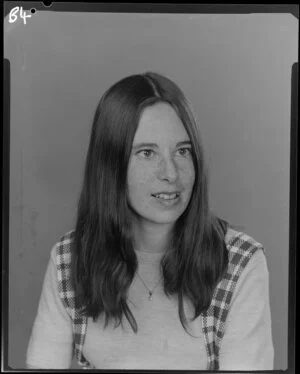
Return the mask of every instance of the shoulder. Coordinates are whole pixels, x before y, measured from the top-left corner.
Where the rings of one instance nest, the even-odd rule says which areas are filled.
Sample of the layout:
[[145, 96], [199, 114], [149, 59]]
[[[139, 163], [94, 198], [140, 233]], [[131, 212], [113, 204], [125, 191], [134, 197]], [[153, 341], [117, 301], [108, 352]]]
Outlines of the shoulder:
[[54, 245], [51, 252], [51, 256], [56, 268], [57, 284], [59, 295], [65, 306], [69, 314], [73, 313], [74, 305], [74, 292], [72, 284], [70, 280], [71, 276], [71, 245], [74, 238], [75, 230], [71, 230], [66, 233], [60, 237], [59, 241]]
[[225, 238], [225, 243], [228, 250], [232, 255], [237, 253], [247, 255], [251, 253], [253, 253], [252, 254], [258, 250], [263, 250], [264, 252], [264, 248], [262, 244], [252, 237], [244, 232], [235, 230], [235, 229], [229, 227], [226, 233]]
[[71, 230], [62, 235], [56, 245], [61, 248], [69, 248], [70, 246], [70, 245], [74, 239], [75, 233], [75, 229]]
[[71, 245], [73, 241], [75, 232], [75, 230], [70, 230], [61, 236], [54, 246], [52, 247], [51, 254], [52, 261], [56, 264], [57, 270], [60, 271], [62, 266], [69, 266], [71, 263]]
[[58, 256], [66, 256], [71, 254], [71, 245], [74, 239], [75, 231], [76, 230], [70, 230], [61, 236], [52, 249], [53, 255]]
[[236, 230], [232, 228], [228, 228], [225, 238], [225, 242], [228, 252], [229, 256], [229, 260], [228, 273], [235, 277], [242, 273], [243, 269], [247, 268], [251, 264], [253, 264], [252, 257], [257, 258], [257, 254], [259, 258], [264, 257], [264, 246], [259, 242], [249, 235], [244, 232]]
[[242, 231], [238, 231], [232, 228], [228, 228], [225, 237], [225, 242], [228, 253], [228, 266], [225, 273], [217, 286], [214, 297], [216, 302], [212, 303], [213, 305], [220, 302], [225, 302], [225, 298], [227, 303], [230, 304], [233, 294], [234, 294], [237, 283], [242, 284], [244, 283], [243, 279], [249, 281], [252, 276], [257, 279], [257, 274], [261, 271], [262, 267], [266, 270], [266, 262], [261, 260], [265, 258], [264, 248], [263, 245], [252, 237]]

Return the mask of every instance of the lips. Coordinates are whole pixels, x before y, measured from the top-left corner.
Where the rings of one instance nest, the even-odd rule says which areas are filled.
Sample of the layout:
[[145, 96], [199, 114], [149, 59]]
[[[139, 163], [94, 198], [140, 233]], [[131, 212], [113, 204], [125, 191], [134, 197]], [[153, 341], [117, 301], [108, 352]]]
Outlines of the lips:
[[180, 193], [176, 191], [174, 192], [161, 192], [154, 194], [151, 195], [153, 196], [160, 199], [167, 200], [172, 200], [177, 198], [178, 197]]

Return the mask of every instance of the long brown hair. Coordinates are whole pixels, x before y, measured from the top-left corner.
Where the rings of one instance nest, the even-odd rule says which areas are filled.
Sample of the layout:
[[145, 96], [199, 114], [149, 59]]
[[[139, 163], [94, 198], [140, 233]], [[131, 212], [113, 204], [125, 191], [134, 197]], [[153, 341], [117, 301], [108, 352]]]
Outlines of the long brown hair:
[[181, 323], [185, 330], [187, 322], [183, 306], [183, 298], [187, 297], [195, 307], [194, 319], [209, 307], [214, 289], [226, 270], [228, 262], [228, 255], [224, 239], [228, 223], [213, 215], [209, 208], [207, 171], [198, 127], [190, 107], [182, 91], [172, 80], [156, 73], [148, 72], [144, 74], [131, 75], [119, 81], [104, 93], [95, 112], [87, 155], [82, 189], [78, 204], [77, 218], [72, 249], [72, 262], [71, 269], [77, 307], [81, 309], [81, 313], [96, 320], [103, 313], [105, 317], [105, 326], [113, 319], [117, 327], [125, 316], [135, 333], [138, 329], [136, 321], [127, 303], [127, 294], [136, 272], [138, 264], [133, 245], [126, 191], [127, 187], [127, 172], [133, 140], [143, 109], [158, 102], [167, 102], [174, 108], [184, 125], [192, 143], [192, 150], [195, 173], [195, 182], [189, 203], [185, 211], [175, 224], [172, 243], [161, 259], [165, 295], [178, 294], [178, 312]]

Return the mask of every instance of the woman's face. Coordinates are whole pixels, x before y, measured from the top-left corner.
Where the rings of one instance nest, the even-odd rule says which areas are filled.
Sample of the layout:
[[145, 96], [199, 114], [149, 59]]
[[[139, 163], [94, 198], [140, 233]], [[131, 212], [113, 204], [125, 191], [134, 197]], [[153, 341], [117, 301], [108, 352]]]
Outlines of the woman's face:
[[185, 210], [190, 199], [195, 179], [195, 173], [191, 151], [192, 145], [189, 137], [180, 119], [174, 109], [167, 103], [158, 103], [143, 110], [133, 142], [127, 177], [128, 199], [129, 205], [140, 221], [162, 224], [172, 224], [180, 217]]

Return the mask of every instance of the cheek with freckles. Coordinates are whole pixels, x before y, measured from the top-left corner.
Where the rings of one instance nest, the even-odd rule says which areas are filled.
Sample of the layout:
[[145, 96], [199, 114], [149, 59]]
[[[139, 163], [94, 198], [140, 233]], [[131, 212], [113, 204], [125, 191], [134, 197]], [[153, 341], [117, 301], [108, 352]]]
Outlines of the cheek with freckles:
[[181, 186], [183, 191], [182, 194], [183, 204], [184, 202], [185, 207], [187, 206], [191, 196], [194, 184], [195, 178], [195, 174], [193, 164], [188, 163], [188, 164], [183, 165], [182, 167], [178, 167], [178, 171], [180, 183]]
[[135, 164], [134, 164], [129, 167], [128, 174], [128, 197], [130, 205], [136, 210], [140, 210], [142, 208], [146, 208], [150, 201], [151, 197], [151, 193], [156, 192], [153, 190], [155, 178], [154, 175], [154, 171], [146, 168], [142, 168]]

